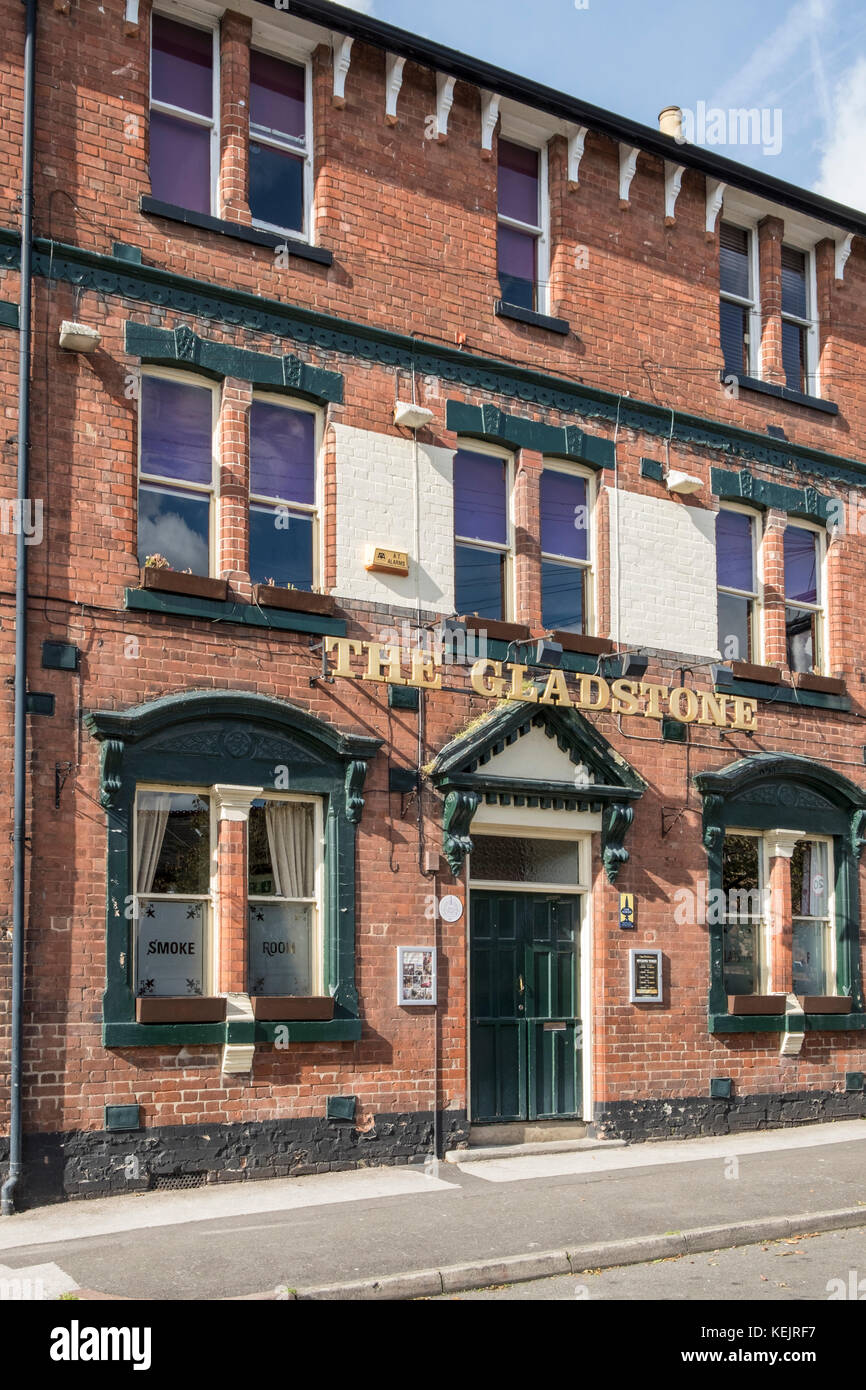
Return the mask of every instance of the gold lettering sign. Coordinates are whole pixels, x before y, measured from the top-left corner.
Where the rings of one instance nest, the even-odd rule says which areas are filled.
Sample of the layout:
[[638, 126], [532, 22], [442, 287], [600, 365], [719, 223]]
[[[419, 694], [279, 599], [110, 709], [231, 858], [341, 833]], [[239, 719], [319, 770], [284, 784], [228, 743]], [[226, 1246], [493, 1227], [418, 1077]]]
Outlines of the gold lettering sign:
[[[490, 699], [503, 699], [591, 711], [605, 711], [660, 720], [667, 715], [682, 723], [746, 730], [756, 730], [757, 701], [753, 698], [701, 692], [682, 686], [671, 688], [657, 683], [617, 679], [610, 683], [600, 676], [568, 673], [558, 669], [548, 670], [543, 687], [535, 683], [526, 665], [481, 658], [468, 667], [471, 690]], [[441, 653], [413, 651], [407, 661], [399, 645], [325, 637], [325, 651], [337, 653], [330, 673], [334, 676], [434, 690], [442, 690]], [[353, 656], [364, 662], [363, 668], [355, 671], [350, 663]]]

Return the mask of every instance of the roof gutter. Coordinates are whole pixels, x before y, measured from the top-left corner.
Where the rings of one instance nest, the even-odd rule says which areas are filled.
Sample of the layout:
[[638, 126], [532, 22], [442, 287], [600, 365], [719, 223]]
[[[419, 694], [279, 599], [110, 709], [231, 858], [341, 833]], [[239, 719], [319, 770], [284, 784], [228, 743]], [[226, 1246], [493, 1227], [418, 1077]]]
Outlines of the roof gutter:
[[[576, 99], [561, 92], [327, 0], [288, 0], [287, 11], [301, 20], [351, 36], [360, 41], [404, 57], [423, 66], [455, 76], [461, 80], [606, 135], [616, 141], [638, 147], [643, 152], [698, 170], [706, 175], [839, 228], [866, 237], [866, 214], [774, 177], [762, 174], [746, 165], [687, 143], [680, 144], [655, 129]], [[274, 0], [257, 0], [274, 14]]]

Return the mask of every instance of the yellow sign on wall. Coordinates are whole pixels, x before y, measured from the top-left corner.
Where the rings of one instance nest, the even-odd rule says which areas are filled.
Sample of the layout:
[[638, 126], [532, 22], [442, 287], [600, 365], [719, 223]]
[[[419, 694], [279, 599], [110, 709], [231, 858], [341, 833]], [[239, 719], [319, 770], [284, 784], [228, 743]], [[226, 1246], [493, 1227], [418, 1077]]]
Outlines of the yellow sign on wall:
[[636, 921], [634, 895], [630, 893], [620, 893], [619, 898], [619, 923], [620, 929], [629, 930], [636, 928]]
[[404, 552], [377, 546], [372, 549], [369, 560], [365, 567], [368, 572], [396, 573], [405, 576], [409, 574], [408, 552]]

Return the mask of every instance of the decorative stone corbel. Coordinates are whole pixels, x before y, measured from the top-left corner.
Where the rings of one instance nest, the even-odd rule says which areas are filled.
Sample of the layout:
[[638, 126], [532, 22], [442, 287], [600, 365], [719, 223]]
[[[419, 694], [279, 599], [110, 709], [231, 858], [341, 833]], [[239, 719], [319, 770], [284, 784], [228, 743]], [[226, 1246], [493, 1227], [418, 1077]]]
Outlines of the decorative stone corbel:
[[579, 181], [579, 168], [584, 152], [587, 127], [572, 128], [568, 136], [567, 147], [567, 178], [569, 186], [577, 188]]
[[118, 739], [105, 739], [102, 744], [101, 757], [101, 782], [100, 803], [104, 809], [112, 809], [121, 787], [120, 769], [122, 761], [124, 748], [123, 740]]
[[459, 877], [463, 867], [465, 857], [472, 849], [469, 827], [479, 804], [479, 794], [473, 791], [461, 790], [452, 790], [446, 795], [443, 818], [443, 852], [454, 876]]
[[403, 72], [406, 59], [404, 57], [389, 53], [386, 56], [386, 101], [385, 120], [387, 125], [396, 125], [398, 120], [397, 113], [397, 103], [403, 80]]
[[124, 33], [128, 36], [137, 34], [139, 27], [139, 0], [126, 0], [124, 24]]
[[835, 278], [838, 283], [844, 282], [844, 269], [851, 252], [853, 239], [853, 232], [835, 239]]
[[491, 92], [481, 91], [481, 144], [482, 158], [488, 159], [492, 158], [492, 139], [499, 115], [501, 97], [497, 94]]
[[629, 206], [629, 195], [630, 187], [636, 171], [637, 158], [640, 152], [638, 148], [619, 144], [619, 193], [620, 207], [624, 209]]
[[437, 95], [436, 126], [437, 137], [440, 141], [447, 139], [448, 118], [453, 102], [454, 90], [456, 78], [438, 72], [436, 77]]
[[346, 811], [347, 819], [352, 823], [357, 824], [360, 820], [365, 802], [362, 792], [367, 770], [367, 763], [363, 760], [354, 760], [349, 762], [346, 769], [345, 784]]
[[223, 1048], [221, 1067], [221, 1073], [228, 1075], [249, 1075], [252, 1070], [255, 1048], [253, 1038], [255, 1022], [251, 1001], [247, 994], [229, 992], [227, 996], [226, 1021], [228, 1030], [233, 1025], [248, 1025], [244, 1030], [249, 1033], [249, 1040], [242, 1042], [227, 1042]]
[[804, 838], [805, 832], [795, 830], [775, 829], [766, 832], [765, 837], [768, 855], [771, 859], [777, 857], [788, 859], [792, 858], [796, 843]]
[[634, 819], [634, 807], [624, 803], [616, 802], [610, 805], [608, 820], [604, 836], [603, 861], [608, 881], [614, 883], [623, 864], [629, 860], [629, 854], [623, 844], [624, 838]]
[[248, 820], [250, 808], [253, 801], [262, 796], [264, 788], [225, 784], [216, 784], [213, 789], [217, 803], [219, 820], [246, 822]]
[[350, 65], [353, 40], [351, 36], [334, 34], [332, 38], [333, 48], [333, 105], [339, 108], [345, 107], [345, 84]]
[[851, 820], [850, 831], [850, 843], [851, 851], [855, 858], [859, 859], [866, 839], [866, 810], [861, 809], [854, 812]]
[[785, 1031], [782, 1037], [779, 1050], [780, 1055], [787, 1056], [797, 1055], [801, 1052], [805, 1035], [805, 1014], [801, 1003], [795, 994], [791, 993], [786, 996], [785, 1025]]
[[718, 180], [708, 179], [706, 186], [706, 213], [705, 230], [708, 237], [715, 237], [717, 217], [721, 209], [724, 196], [727, 187], [726, 183]]
[[666, 160], [664, 164], [665, 176], [665, 225], [670, 226], [675, 225], [675, 207], [680, 192], [683, 175], [685, 171], [685, 167]]

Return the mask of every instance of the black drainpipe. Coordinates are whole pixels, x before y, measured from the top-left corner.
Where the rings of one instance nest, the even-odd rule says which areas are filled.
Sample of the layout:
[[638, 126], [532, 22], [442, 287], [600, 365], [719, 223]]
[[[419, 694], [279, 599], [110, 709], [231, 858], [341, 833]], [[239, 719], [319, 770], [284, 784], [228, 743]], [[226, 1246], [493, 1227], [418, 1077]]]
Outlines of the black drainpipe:
[[25, 916], [24, 909], [26, 804], [26, 702], [27, 550], [25, 532], [25, 513], [29, 481], [30, 371], [31, 330], [34, 83], [37, 0], [26, 0], [22, 166], [22, 198], [19, 329], [18, 473], [15, 653], [14, 688], [14, 789], [11, 1038], [11, 1106], [9, 1172], [0, 1192], [1, 1215], [13, 1215], [22, 1166], [22, 1106], [21, 1101], [22, 1049], [22, 1014]]

